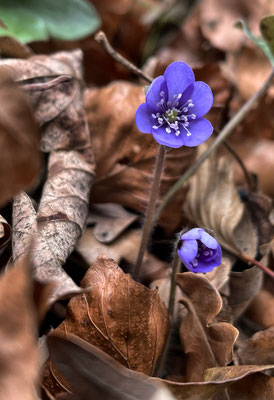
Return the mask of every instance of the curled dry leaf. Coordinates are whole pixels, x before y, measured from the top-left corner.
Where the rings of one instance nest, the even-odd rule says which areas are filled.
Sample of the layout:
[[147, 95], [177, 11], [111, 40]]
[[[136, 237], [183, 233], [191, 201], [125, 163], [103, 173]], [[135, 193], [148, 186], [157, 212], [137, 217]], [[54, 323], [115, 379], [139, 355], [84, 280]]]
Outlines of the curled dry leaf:
[[[234, 254], [244, 253], [254, 258], [257, 252], [258, 240], [257, 230], [245, 205], [240, 198], [235, 185], [231, 161], [224, 158], [222, 158], [217, 162], [215, 154], [206, 160], [203, 165], [190, 180], [190, 188], [188, 192], [184, 208], [185, 212], [196, 225], [203, 226], [213, 230], [216, 234], [219, 242], [223, 247]], [[199, 146], [204, 148], [200, 150], [205, 150], [205, 146]]]
[[[272, 396], [273, 392], [269, 392], [269, 388], [274, 378], [260, 373], [274, 368], [274, 365], [266, 365], [262, 366], [250, 365], [247, 366], [236, 366], [211, 368], [205, 371], [205, 380], [198, 382], [189, 382], [181, 383], [155, 378], [149, 378], [153, 381], [165, 384], [173, 394], [177, 400], [212, 400], [216, 394], [220, 394], [220, 399], [228, 399], [224, 389], [229, 389], [235, 396], [230, 397], [231, 399], [240, 400], [244, 399], [249, 400], [249, 398], [238, 396], [241, 395], [240, 387], [245, 386], [245, 395], [246, 397], [246, 393], [254, 395], [256, 393], [257, 397], [252, 396], [252, 400], [262, 399], [265, 400], [269, 400]], [[259, 396], [258, 388], [255, 384], [262, 379], [267, 384], [265, 388], [260, 385], [259, 388], [261, 391]]]
[[0, 147], [2, 150], [1, 154], [0, 173], [1, 178], [0, 183], [1, 188], [0, 203], [2, 205], [12, 198], [15, 194], [32, 184], [38, 173], [40, 166], [39, 141], [39, 131], [26, 97], [10, 77], [6, 69], [1, 66], [0, 71], [0, 100], [1, 104], [0, 115]]
[[87, 220], [87, 224], [95, 225], [93, 232], [94, 235], [97, 240], [102, 243], [109, 243], [116, 239], [125, 229], [138, 219], [138, 215], [130, 212], [118, 204], [112, 203], [108, 203], [104, 204], [96, 204], [91, 207]]
[[114, 261], [104, 256], [99, 256], [87, 272], [82, 282], [82, 287], [90, 290], [71, 299], [67, 311], [67, 316], [64, 322], [54, 331], [56, 335], [64, 337], [68, 334], [73, 334], [82, 338], [105, 352], [130, 369], [151, 375], [162, 352], [167, 338], [169, 327], [169, 321], [166, 307], [159, 298], [157, 289], [151, 290], [136, 282], [122, 271]]
[[180, 337], [184, 351], [187, 355], [186, 374], [188, 381], [201, 381], [204, 371], [208, 368], [216, 366], [226, 366], [232, 359], [232, 349], [238, 335], [238, 330], [228, 323], [224, 322], [215, 323], [215, 319], [222, 307], [222, 299], [218, 292], [209, 282], [206, 278], [189, 272], [177, 274], [176, 278], [177, 282], [183, 293], [183, 297], [180, 301], [187, 309], [188, 313], [181, 323], [180, 332]]
[[229, 289], [227, 298], [228, 304], [231, 310], [231, 316], [234, 321], [237, 318], [243, 313], [259, 291], [262, 285], [263, 279], [263, 272], [255, 266], [251, 268], [241, 272], [236, 272], [232, 271], [230, 275], [229, 284]]
[[[42, 282], [53, 280], [57, 281], [56, 291], [52, 298], [59, 298], [80, 290], [63, 270], [62, 266], [74, 248], [77, 240], [81, 235], [87, 214], [89, 193], [94, 174], [94, 162], [89, 140], [89, 134], [81, 99], [82, 94], [79, 80], [81, 79], [81, 52], [77, 51], [70, 53], [62, 53], [56, 54], [51, 57], [41, 56], [36, 56], [26, 60], [6, 60], [5, 65], [21, 83], [28, 96], [43, 131], [41, 145], [43, 151], [50, 152], [48, 167], [48, 174], [37, 213], [34, 219], [34, 210], [30, 211], [31, 205], [26, 204], [29, 209], [27, 213], [34, 223], [37, 234], [33, 244], [32, 255], [35, 271], [35, 276]], [[14, 226], [27, 222], [19, 219], [20, 210], [14, 210]], [[30, 219], [24, 226], [24, 232], [31, 223]], [[20, 235], [16, 235], [15, 240], [24, 240]], [[20, 234], [20, 228], [15, 228]]]
[[[149, 380], [143, 375], [130, 371], [96, 347], [90, 344], [76, 336], [70, 335], [65, 339], [52, 335], [47, 338], [51, 361], [62, 376], [62, 384], [72, 392], [71, 398], [75, 399], [88, 400], [91, 394], [98, 400], [141, 400], [145, 399], [158, 400], [164, 399], [169, 400], [174, 399], [172, 395], [163, 387]], [[45, 386], [50, 389], [45, 380]], [[64, 382], [64, 377], [69, 384]]]
[[36, 331], [37, 329], [37, 317], [33, 302], [33, 291], [30, 264], [28, 258], [20, 261], [16, 264], [0, 277], [0, 318], [1, 322], [0, 329], [0, 363], [1, 367], [0, 384], [0, 399], [19, 400], [23, 396], [24, 400], [37, 400], [37, 395], [34, 390], [37, 389], [38, 383], [39, 366]]
[[242, 365], [243, 364], [254, 364], [261, 365], [274, 363], [274, 326], [273, 326], [263, 331], [256, 332], [252, 337], [245, 341], [239, 343], [239, 348], [237, 352], [237, 355]]
[[5, 246], [10, 239], [11, 237], [11, 227], [5, 219], [0, 215], [0, 249]]
[[[84, 96], [84, 102], [91, 134], [91, 141], [96, 163], [96, 178], [91, 193], [91, 203], [113, 202], [143, 213], [147, 203], [150, 190], [155, 156], [158, 151], [158, 146], [152, 135], [145, 135], [138, 131], [135, 122], [135, 113], [137, 108], [145, 99], [144, 88], [125, 82], [114, 82], [106, 87], [86, 90]], [[161, 181], [161, 194], [163, 195], [189, 166], [195, 153], [195, 149], [185, 147], [167, 153], [165, 168]], [[180, 206], [185, 196], [185, 189], [182, 189], [174, 199], [172, 205], [168, 207], [160, 222], [170, 233], [180, 224], [181, 216]]]

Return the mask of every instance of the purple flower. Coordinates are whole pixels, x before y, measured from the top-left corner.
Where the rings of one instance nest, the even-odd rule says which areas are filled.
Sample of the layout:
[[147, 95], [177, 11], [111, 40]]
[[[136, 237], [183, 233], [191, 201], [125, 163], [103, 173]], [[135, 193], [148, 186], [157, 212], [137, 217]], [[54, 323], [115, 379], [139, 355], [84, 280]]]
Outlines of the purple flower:
[[176, 148], [183, 146], [193, 147], [199, 145], [209, 138], [212, 133], [213, 128], [210, 122], [202, 117], [212, 108], [213, 98], [212, 91], [206, 83], [199, 81], [195, 82], [194, 74], [191, 68], [184, 62], [174, 62], [166, 68], [164, 75], [159, 76], [153, 80], [146, 93], [146, 102], [141, 104], [137, 109], [135, 118], [137, 127], [141, 132], [152, 134], [156, 141], [161, 144], [169, 147]]
[[204, 273], [209, 272], [215, 267], [219, 266], [221, 264], [222, 254], [221, 248], [217, 241], [211, 236], [203, 229], [199, 228], [195, 228], [183, 234], [180, 238], [182, 243], [178, 249], [178, 253], [184, 265], [191, 271], [196, 273], [200, 272]]

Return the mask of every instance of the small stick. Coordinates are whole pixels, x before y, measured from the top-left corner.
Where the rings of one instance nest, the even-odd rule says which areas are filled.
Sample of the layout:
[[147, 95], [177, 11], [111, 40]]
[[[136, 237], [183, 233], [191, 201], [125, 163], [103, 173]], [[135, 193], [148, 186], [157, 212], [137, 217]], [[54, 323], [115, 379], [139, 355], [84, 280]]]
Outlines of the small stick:
[[124, 66], [133, 73], [150, 83], [154, 80], [153, 79], [144, 73], [132, 63], [125, 58], [120, 54], [114, 50], [114, 49], [109, 42], [104, 32], [100, 31], [95, 35], [95, 39], [110, 56], [118, 62]]
[[163, 168], [165, 159], [166, 151], [165, 146], [161, 145], [159, 147], [159, 152], [157, 156], [153, 179], [150, 196], [146, 212], [141, 242], [136, 262], [135, 267], [132, 274], [133, 278], [137, 280], [139, 276], [147, 244], [152, 228], [154, 218], [154, 214], [156, 206], [156, 202], [158, 197], [160, 186], [161, 179], [161, 175]]
[[158, 220], [163, 210], [177, 192], [185, 183], [200, 167], [203, 163], [223, 142], [234, 130], [242, 121], [250, 111], [253, 106], [260, 97], [264, 94], [271, 84], [273, 79], [274, 73], [274, 67], [272, 71], [258, 91], [247, 101], [227, 124], [223, 128], [218, 136], [210, 146], [201, 155], [171, 188], [167, 194], [164, 197], [161, 204], [156, 211], [155, 216], [155, 222]]
[[176, 285], [176, 275], [179, 271], [180, 270], [181, 260], [177, 252], [177, 245], [176, 247], [172, 265], [172, 269], [170, 287], [169, 299], [168, 310], [171, 321], [171, 323], [173, 319], [174, 307], [175, 303]]

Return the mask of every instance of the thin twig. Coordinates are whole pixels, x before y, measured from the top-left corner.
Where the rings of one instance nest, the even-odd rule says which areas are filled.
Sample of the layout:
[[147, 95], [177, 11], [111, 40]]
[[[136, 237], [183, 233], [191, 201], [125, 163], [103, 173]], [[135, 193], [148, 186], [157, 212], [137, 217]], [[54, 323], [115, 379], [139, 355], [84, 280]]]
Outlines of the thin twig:
[[175, 194], [185, 183], [200, 167], [203, 163], [223, 142], [233, 131], [242, 121], [249, 112], [258, 99], [262, 96], [269, 87], [271, 85], [274, 74], [274, 68], [271, 73], [266, 80], [259, 90], [253, 95], [224, 127], [221, 131], [219, 135], [214, 141], [207, 149], [186, 172], [182, 176], [171, 188], [168, 192], [163, 199], [161, 204], [156, 211], [155, 216], [155, 221], [157, 221], [161, 214], [163, 210], [170, 201]]
[[274, 271], [273, 271], [267, 267], [262, 264], [258, 261], [245, 254], [242, 254], [238, 257], [242, 260], [248, 264], [252, 264], [256, 266], [262, 270], [265, 273], [273, 279], [274, 279]]
[[139, 276], [144, 256], [145, 251], [147, 247], [147, 243], [152, 229], [156, 204], [158, 197], [160, 186], [161, 178], [161, 174], [163, 169], [166, 152], [165, 146], [161, 145], [159, 147], [159, 152], [157, 156], [153, 179], [150, 196], [146, 212], [141, 241], [141, 242], [136, 262], [135, 267], [132, 274], [135, 279], [137, 280]]
[[125, 58], [120, 54], [114, 50], [114, 49], [109, 42], [104, 32], [100, 31], [95, 35], [95, 39], [110, 56], [129, 70], [141, 78], [146, 80], [147, 82], [151, 83], [153, 79], [144, 73], [132, 63]]

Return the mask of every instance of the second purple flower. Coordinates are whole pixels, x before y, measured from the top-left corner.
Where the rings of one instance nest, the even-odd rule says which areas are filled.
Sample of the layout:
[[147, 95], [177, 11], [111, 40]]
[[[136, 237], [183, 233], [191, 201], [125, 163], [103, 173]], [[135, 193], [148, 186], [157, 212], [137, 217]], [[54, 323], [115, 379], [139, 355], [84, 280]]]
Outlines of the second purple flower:
[[169, 147], [176, 148], [183, 146], [192, 147], [199, 145], [209, 138], [212, 133], [213, 128], [210, 122], [202, 117], [209, 111], [213, 103], [213, 96], [210, 87], [205, 83], [201, 81], [195, 82], [194, 74], [191, 68], [184, 62], [174, 62], [168, 66], [163, 75], [156, 78], [150, 85], [146, 94], [146, 102], [140, 105], [136, 112], [136, 125], [141, 132], [152, 134], [156, 141], [161, 144]]

